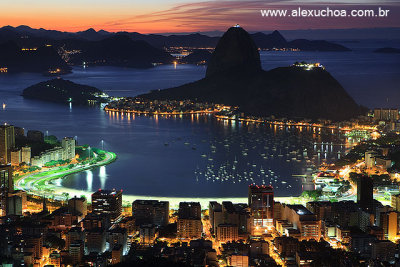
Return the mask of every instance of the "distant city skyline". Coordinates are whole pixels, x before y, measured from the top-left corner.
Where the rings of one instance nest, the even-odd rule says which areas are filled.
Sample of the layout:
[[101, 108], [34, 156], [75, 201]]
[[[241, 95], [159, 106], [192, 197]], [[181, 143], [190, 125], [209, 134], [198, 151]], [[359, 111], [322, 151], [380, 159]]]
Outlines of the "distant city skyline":
[[[345, 3], [339, 1], [311, 0], [302, 1], [302, 5], [297, 2], [283, 0], [217, 1], [207, 1], [175, 0], [171, 1], [151, 0], [141, 3], [135, 1], [121, 0], [111, 1], [107, 0], [91, 1], [63, 0], [59, 1], [39, 0], [33, 3], [27, 0], [17, 1], [5, 0], [0, 3], [0, 26], [9, 25], [13, 26], [26, 25], [36, 28], [43, 28], [64, 31], [81, 31], [90, 28], [97, 30], [101, 29], [114, 32], [119, 31], [134, 31], [142, 33], [186, 32], [224, 30], [231, 25], [238, 23], [242, 25], [249, 31], [268, 30], [329, 29], [363, 28], [382, 27], [400, 27], [400, 2], [387, 0], [378, 2], [369, 0], [352, 0]], [[329, 7], [333, 9], [376, 9], [380, 7], [390, 10], [387, 18], [295, 18], [284, 17], [262, 18], [260, 9], [294, 9], [300, 7], [310, 9], [323, 9]]]

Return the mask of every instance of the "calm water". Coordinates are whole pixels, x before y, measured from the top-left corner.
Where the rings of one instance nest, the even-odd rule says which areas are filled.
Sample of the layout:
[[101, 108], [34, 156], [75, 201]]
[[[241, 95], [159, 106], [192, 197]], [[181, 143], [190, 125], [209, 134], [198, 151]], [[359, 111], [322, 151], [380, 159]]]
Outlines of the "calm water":
[[[116, 162], [106, 167], [71, 176], [62, 181], [62, 185], [76, 189], [93, 190], [100, 188], [124, 188], [124, 193], [131, 194], [156, 196], [207, 197], [228, 197], [232, 196], [245, 197], [247, 193], [247, 186], [250, 182], [273, 184], [277, 195], [286, 196], [301, 192], [301, 180], [296, 175], [305, 174], [307, 166], [316, 165], [323, 160], [330, 161], [341, 156], [345, 149], [343, 145], [344, 137], [337, 133], [314, 132], [306, 129], [282, 129], [270, 127], [257, 127], [239, 124], [234, 125], [216, 121], [210, 117], [194, 116], [170, 118], [124, 117], [108, 114], [98, 108], [74, 107], [24, 99], [19, 95], [25, 87], [48, 78], [35, 74], [19, 74], [15, 75], [0, 75], [0, 101], [7, 104], [6, 110], [0, 110], [0, 123], [6, 122], [30, 129], [37, 129], [59, 137], [68, 136], [77, 136], [78, 142], [100, 147], [103, 139], [105, 149], [116, 152], [119, 158]], [[400, 101], [399, 85], [400, 81], [399, 55], [383, 55], [370, 53], [370, 47], [364, 48], [354, 52], [344, 53], [263, 52], [261, 56], [264, 69], [288, 65], [300, 60], [309, 60], [321, 62], [334, 77], [338, 79], [358, 103], [371, 107], [380, 106], [397, 106]], [[203, 78], [205, 71], [205, 67], [186, 65], [178, 65], [176, 69], [172, 66], [162, 66], [147, 70], [126, 69], [106, 67], [86, 68], [74, 68], [74, 72], [64, 77], [73, 81], [98, 87], [111, 95], [122, 96], [132, 96], [154, 89], [166, 88]]]

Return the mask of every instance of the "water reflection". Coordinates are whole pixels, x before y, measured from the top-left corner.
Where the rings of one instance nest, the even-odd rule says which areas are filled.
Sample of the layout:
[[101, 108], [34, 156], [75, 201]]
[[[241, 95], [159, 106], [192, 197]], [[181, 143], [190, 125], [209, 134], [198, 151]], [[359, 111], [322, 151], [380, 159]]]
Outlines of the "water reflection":
[[99, 170], [99, 175], [101, 188], [106, 188], [106, 183], [107, 177], [106, 168], [105, 166], [101, 166]]
[[93, 172], [90, 170], [86, 170], [86, 177], [87, 189], [88, 191], [92, 191], [93, 187]]

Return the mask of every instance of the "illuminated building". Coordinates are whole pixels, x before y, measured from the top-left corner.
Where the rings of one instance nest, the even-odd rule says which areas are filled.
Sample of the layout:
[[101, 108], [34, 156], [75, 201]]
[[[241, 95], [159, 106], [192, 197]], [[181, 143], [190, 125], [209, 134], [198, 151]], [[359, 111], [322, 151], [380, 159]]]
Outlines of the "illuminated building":
[[70, 137], [64, 137], [61, 142], [64, 154], [64, 160], [69, 159], [73, 159], [75, 156], [75, 146], [76, 144], [75, 139], [74, 139]]
[[391, 207], [396, 211], [400, 212], [400, 194], [395, 194], [397, 195], [392, 195], [391, 198]]
[[113, 223], [117, 221], [121, 218], [122, 210], [122, 191], [110, 190], [103, 190], [99, 189], [99, 190], [92, 194], [92, 213], [100, 215], [110, 215], [111, 222]]
[[31, 162], [31, 147], [25, 146], [27, 147], [22, 147], [21, 150], [21, 162], [25, 163], [26, 164], [30, 164]]
[[140, 243], [144, 245], [152, 245], [157, 237], [157, 231], [156, 226], [151, 224], [146, 224], [148, 225], [141, 225], [139, 229], [139, 231]]
[[273, 211], [274, 197], [273, 190], [272, 186], [264, 186], [266, 185], [259, 186], [255, 185], [251, 185], [249, 188], [248, 204], [249, 204], [251, 220], [251, 233], [254, 235], [259, 235], [267, 232], [268, 228], [273, 227]]
[[285, 220], [293, 226], [292, 229], [297, 229], [300, 233], [300, 237], [303, 241], [303, 239], [312, 239], [319, 240], [321, 236], [321, 221], [317, 219], [317, 216], [312, 213], [306, 208], [302, 205], [285, 205], [283, 212], [283, 219]]
[[213, 233], [217, 233], [216, 232], [217, 227], [221, 224], [226, 224], [237, 225], [239, 232], [243, 233], [247, 232], [248, 214], [247, 204], [234, 204], [229, 201], [223, 201], [222, 205], [212, 200], [209, 204], [209, 215], [210, 221], [212, 228]]
[[238, 236], [238, 227], [237, 225], [229, 224], [219, 224], [216, 229], [216, 240], [223, 243], [235, 241], [239, 239]]
[[361, 208], [365, 210], [370, 212], [373, 211], [373, 205], [374, 201], [373, 196], [373, 181], [371, 177], [365, 176], [360, 176], [357, 182], [357, 202]]
[[22, 161], [21, 162], [22, 158], [21, 150], [19, 149], [13, 148], [15, 149], [11, 149], [10, 154], [10, 160], [11, 158], [10, 162], [12, 166], [19, 166]]
[[374, 151], [368, 151], [366, 152], [365, 153], [365, 164], [367, 168], [371, 168], [375, 166], [375, 158], [378, 154]]
[[379, 225], [383, 230], [384, 234], [384, 238], [388, 240], [395, 240], [398, 235], [399, 231], [398, 229], [399, 225], [399, 215], [400, 213], [396, 211], [390, 211], [388, 212], [384, 212], [380, 213], [379, 224]]
[[114, 245], [111, 252], [111, 264], [113, 265], [121, 262], [122, 261], [123, 253], [123, 249], [121, 245]]
[[10, 125], [1, 125], [0, 128], [0, 164], [6, 164], [11, 163], [10, 153], [10, 149], [14, 147], [15, 143], [14, 126]]
[[201, 206], [199, 202], [180, 202], [179, 207], [178, 213], [177, 230], [177, 237], [185, 239], [193, 239], [200, 238], [202, 233], [201, 210]]
[[374, 120], [379, 121], [379, 120], [384, 121], [389, 121], [394, 122], [400, 119], [399, 110], [397, 109], [389, 109], [381, 108], [377, 108], [375, 109], [374, 110]]
[[12, 170], [11, 165], [0, 165], [0, 211], [2, 216], [6, 215], [7, 213], [7, 207], [9, 194], [13, 192], [14, 191], [14, 187], [12, 174]]
[[49, 264], [55, 267], [60, 267], [61, 265], [61, 256], [59, 252], [53, 251], [55, 252], [52, 252], [49, 256]]
[[146, 224], [154, 224], [158, 226], [163, 226], [168, 224], [169, 220], [169, 201], [147, 200], [135, 200], [132, 204], [132, 216], [135, 220], [136, 225], [141, 226], [139, 225]]
[[189, 239], [193, 239], [200, 238], [202, 233], [202, 223], [200, 219], [182, 219], [178, 218], [177, 227], [177, 236], [178, 238]]
[[248, 267], [249, 265], [249, 259], [248, 255], [230, 255], [228, 259], [228, 264], [229, 266], [242, 267]]

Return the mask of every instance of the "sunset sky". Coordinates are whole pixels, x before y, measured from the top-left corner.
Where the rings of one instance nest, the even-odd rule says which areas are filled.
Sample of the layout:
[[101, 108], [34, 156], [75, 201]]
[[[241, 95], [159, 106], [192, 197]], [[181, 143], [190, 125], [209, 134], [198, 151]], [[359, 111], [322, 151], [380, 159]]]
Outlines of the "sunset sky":
[[[231, 25], [238, 23], [245, 26], [249, 30], [324, 29], [387, 27], [400, 27], [400, 0], [345, 0], [339, 1], [307, 0], [298, 5], [299, 1], [273, 0], [236, 1], [232, 0], [203, 1], [177, 0], [149, 0], [143, 1], [127, 0], [0, 0], [0, 26], [11, 25], [11, 26], [26, 25], [36, 28], [42, 28], [66, 31], [76, 31], [85, 30], [92, 27], [97, 30], [103, 29], [109, 31], [135, 31], [143, 33], [183, 32], [224, 30]], [[370, 8], [375, 9], [379, 6], [390, 10], [389, 18], [261, 18], [260, 9], [275, 8], [293, 9], [299, 7], [308, 8], [334, 8], [359, 9]]]

